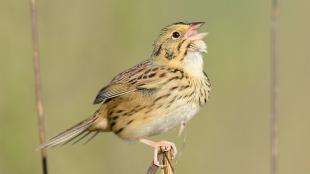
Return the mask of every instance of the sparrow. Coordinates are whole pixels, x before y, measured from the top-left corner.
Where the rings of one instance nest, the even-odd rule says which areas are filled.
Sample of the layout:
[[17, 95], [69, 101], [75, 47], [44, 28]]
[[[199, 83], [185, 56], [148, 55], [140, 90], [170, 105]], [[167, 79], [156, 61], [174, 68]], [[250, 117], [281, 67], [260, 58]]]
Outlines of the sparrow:
[[173, 150], [175, 157], [177, 149], [174, 143], [167, 141], [154, 142], [146, 138], [163, 133], [180, 125], [182, 130], [187, 122], [191, 119], [208, 100], [211, 87], [210, 81], [203, 69], [203, 53], [207, 53], [207, 45], [203, 40], [207, 33], [199, 33], [198, 30], [205, 22], [193, 22], [189, 23], [181, 22], [177, 22], [163, 28], [153, 45], [154, 47], [152, 52], [148, 59], [120, 73], [113, 78], [110, 83], [101, 89], [94, 100], [94, 104], [100, 104], [100, 108], [89, 117], [72, 127], [50, 139], [40, 146], [40, 148], [49, 148], [61, 144], [65, 144], [74, 141], [74, 144], [92, 133], [91, 139], [100, 132], [112, 132], [122, 139], [129, 141], [138, 141], [147, 145], [154, 149], [154, 164], [160, 166], [157, 156], [160, 149]]

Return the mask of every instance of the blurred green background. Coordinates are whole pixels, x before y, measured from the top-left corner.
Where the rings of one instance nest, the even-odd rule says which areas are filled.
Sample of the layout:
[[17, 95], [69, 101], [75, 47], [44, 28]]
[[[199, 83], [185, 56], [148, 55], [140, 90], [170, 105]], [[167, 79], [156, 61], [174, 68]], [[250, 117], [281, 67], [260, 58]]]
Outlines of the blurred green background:
[[[212, 81], [213, 89], [208, 105], [191, 121], [182, 137], [177, 137], [176, 130], [152, 139], [166, 139], [176, 142], [182, 155], [177, 160], [176, 171], [180, 174], [193, 173], [228, 174], [268, 174], [270, 170], [270, 33], [271, 0], [217, 0], [199, 0], [183, 1], [169, 0], [146, 1], [142, 0], [130, 1], [94, 0], [90, 1], [76, 0], [53, 0], [45, 1], [39, 0], [39, 26], [44, 102], [46, 121], [47, 136], [50, 137], [92, 114], [98, 106], [91, 105], [98, 90], [106, 84], [117, 73], [147, 58], [152, 50], [152, 44], [162, 27], [177, 21], [206, 21], [207, 25], [202, 28], [210, 33], [206, 40], [209, 47], [209, 54], [205, 56], [205, 68]], [[30, 5], [29, 1], [1, 0], [0, 5], [0, 168], [0, 174], [40, 174], [41, 170], [38, 146], [38, 133], [34, 94], [30, 17]], [[310, 174], [310, 119], [309, 115], [310, 63], [309, 40], [310, 40], [309, 1], [297, 1], [281, 0], [280, 5], [279, 34], [280, 38], [279, 49], [280, 60], [279, 65], [279, 153], [278, 164], [279, 174]], [[49, 168], [51, 174], [75, 174], [90, 173], [94, 174], [113, 173], [145, 173], [152, 159], [152, 150], [142, 144], [124, 142], [112, 134], [102, 134], [90, 143], [51, 149], [49, 153]], [[182, 148], [184, 139], [186, 139], [185, 148]]]

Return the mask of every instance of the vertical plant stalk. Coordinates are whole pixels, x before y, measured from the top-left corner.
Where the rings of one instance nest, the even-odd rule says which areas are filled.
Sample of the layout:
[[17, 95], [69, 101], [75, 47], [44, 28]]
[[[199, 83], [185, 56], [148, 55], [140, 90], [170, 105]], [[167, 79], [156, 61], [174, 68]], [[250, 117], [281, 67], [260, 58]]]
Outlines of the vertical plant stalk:
[[[37, 7], [36, 0], [31, 0], [31, 13], [32, 27], [31, 25], [32, 31], [32, 37], [33, 57], [34, 71], [35, 89], [36, 105], [38, 117], [38, 122], [39, 132], [40, 144], [43, 144], [45, 141], [45, 135], [44, 116], [43, 105], [42, 90], [41, 83], [40, 62], [40, 56], [38, 40], [39, 34], [38, 36], [37, 15]], [[42, 170], [43, 174], [47, 174], [48, 172], [47, 159], [47, 153], [46, 149], [40, 149], [41, 155], [42, 166]]]
[[[172, 157], [173, 151], [171, 148], [170, 151], [166, 151], [165, 149], [161, 148], [161, 149], [158, 153], [158, 158], [159, 162], [165, 167], [160, 168], [163, 170], [163, 174], [174, 174], [174, 165]], [[153, 161], [152, 162], [148, 169], [147, 174], [156, 174], [157, 171], [159, 167], [156, 165], [155, 165]]]
[[278, 54], [278, 25], [279, 5], [278, 0], [272, 0], [271, 25], [271, 126], [271, 174], [277, 174], [278, 162], [277, 164], [278, 154], [278, 115], [277, 111], [278, 85], [278, 63], [279, 59]]

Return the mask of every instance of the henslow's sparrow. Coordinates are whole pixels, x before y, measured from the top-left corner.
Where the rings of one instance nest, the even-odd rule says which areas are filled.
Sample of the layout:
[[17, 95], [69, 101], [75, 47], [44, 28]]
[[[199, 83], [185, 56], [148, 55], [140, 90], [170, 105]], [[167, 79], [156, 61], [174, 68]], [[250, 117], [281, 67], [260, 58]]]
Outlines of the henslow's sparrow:
[[198, 22], [188, 23], [178, 22], [170, 25], [162, 29], [158, 38], [154, 44], [154, 49], [149, 59], [119, 74], [106, 86], [100, 90], [93, 104], [102, 103], [99, 109], [90, 117], [69, 129], [48, 140], [41, 148], [51, 147], [60, 144], [67, 143], [75, 139], [79, 140], [94, 132], [96, 136], [100, 132], [113, 132], [124, 140], [139, 141], [148, 145], [154, 148], [154, 164], [159, 165], [157, 157], [157, 153], [161, 146], [168, 148], [172, 148], [176, 154], [176, 148], [173, 143], [166, 141], [155, 142], [145, 139], [145, 138], [165, 132], [179, 125], [183, 125], [189, 121], [199, 110], [199, 108], [207, 102], [211, 85], [208, 77], [203, 70], [203, 58], [202, 53], [207, 52], [207, 47], [203, 39], [208, 33], [197, 33], [203, 22]]

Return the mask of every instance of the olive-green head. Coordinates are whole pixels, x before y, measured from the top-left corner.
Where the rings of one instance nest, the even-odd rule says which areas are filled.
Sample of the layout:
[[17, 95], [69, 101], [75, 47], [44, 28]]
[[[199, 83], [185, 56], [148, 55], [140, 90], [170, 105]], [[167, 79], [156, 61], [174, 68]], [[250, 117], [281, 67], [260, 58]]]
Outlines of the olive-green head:
[[190, 23], [178, 22], [165, 27], [161, 30], [160, 34], [154, 44], [154, 49], [152, 55], [153, 58], [165, 59], [169, 60], [178, 59], [182, 60], [182, 59], [187, 53], [189, 51], [207, 52], [205, 44], [202, 39], [208, 34], [206, 33], [198, 33], [198, 29], [205, 23], [203, 22], [194, 22]]

